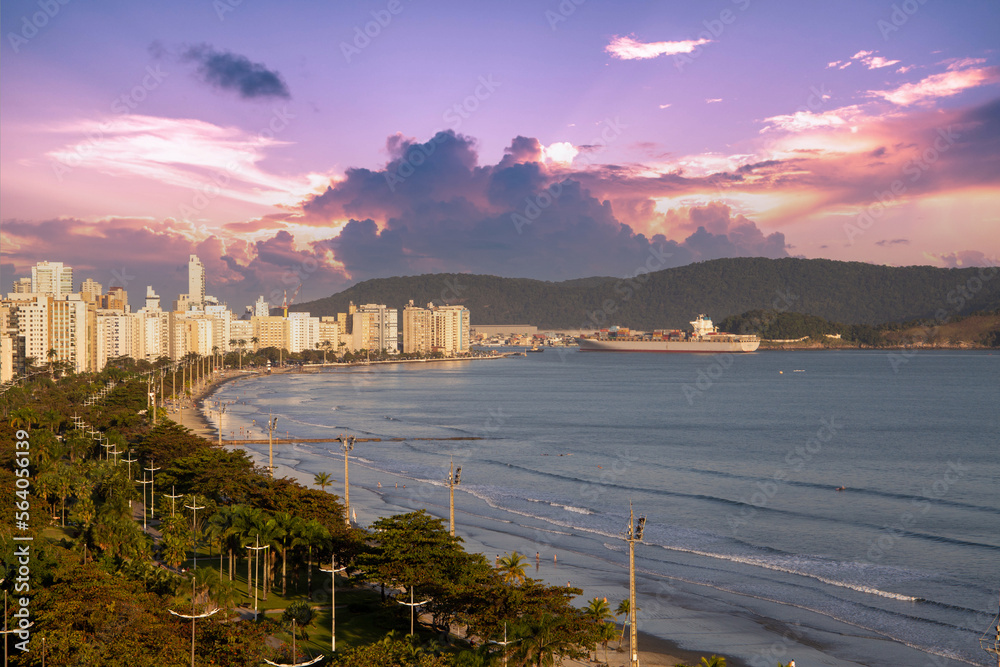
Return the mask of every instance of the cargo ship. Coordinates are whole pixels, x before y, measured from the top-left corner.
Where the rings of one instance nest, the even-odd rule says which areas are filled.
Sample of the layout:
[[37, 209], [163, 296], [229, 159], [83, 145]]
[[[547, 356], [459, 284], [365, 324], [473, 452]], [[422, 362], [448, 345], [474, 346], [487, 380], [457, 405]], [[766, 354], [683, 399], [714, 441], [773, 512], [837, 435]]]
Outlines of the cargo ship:
[[582, 336], [577, 338], [581, 351], [685, 353], [740, 353], [757, 351], [761, 340], [755, 335], [742, 335], [719, 332], [708, 317], [702, 314], [690, 323], [693, 329], [690, 333], [679, 330], [655, 330], [651, 333], [635, 331], [619, 327], [612, 327], [590, 336]]

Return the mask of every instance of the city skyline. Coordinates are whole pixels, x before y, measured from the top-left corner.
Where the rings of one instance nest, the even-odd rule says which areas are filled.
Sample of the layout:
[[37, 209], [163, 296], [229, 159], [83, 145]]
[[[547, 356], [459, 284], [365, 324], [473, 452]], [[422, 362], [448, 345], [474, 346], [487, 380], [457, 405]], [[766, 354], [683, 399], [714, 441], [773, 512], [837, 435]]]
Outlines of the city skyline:
[[298, 302], [322, 298], [368, 278], [441, 272], [467, 272], [556, 280], [598, 275], [619, 276], [721, 257], [743, 256], [827, 258], [896, 265], [969, 266], [995, 263], [1000, 253], [997, 155], [1000, 151], [1000, 59], [994, 37], [1000, 9], [989, 1], [962, 4], [848, 2], [833, 6], [765, 5], [746, 0], [688, 4], [565, 2], [422, 6], [399, 0], [320, 9], [308, 3], [258, 6], [221, 0], [214, 3], [177, 3], [169, 12], [152, 7], [8, 2], [0, 10], [6, 30], [0, 94], [0, 278], [5, 290], [40, 260], [63, 262], [84, 278], [139, 294], [149, 284], [168, 300], [188, 290], [188, 257], [200, 256], [211, 294], [237, 308], [301, 286]]

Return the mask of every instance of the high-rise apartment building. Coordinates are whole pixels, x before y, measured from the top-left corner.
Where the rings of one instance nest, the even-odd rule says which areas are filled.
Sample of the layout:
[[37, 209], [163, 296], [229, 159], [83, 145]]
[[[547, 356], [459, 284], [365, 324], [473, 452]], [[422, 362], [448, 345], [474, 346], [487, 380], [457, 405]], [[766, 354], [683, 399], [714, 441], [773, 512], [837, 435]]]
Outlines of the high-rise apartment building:
[[191, 305], [201, 307], [205, 302], [206, 288], [205, 271], [203, 263], [196, 255], [192, 254], [189, 258], [188, 269], [188, 279], [189, 285], [188, 298]]
[[409, 354], [425, 354], [431, 352], [432, 329], [432, 314], [429, 309], [418, 307], [411, 300], [403, 310], [403, 352]]
[[261, 295], [254, 304], [253, 315], [257, 317], [266, 317], [270, 315], [270, 310], [269, 303], [265, 299], [263, 295]]
[[13, 281], [12, 292], [16, 294], [28, 293], [32, 293], [32, 282], [30, 277], [23, 277]]
[[352, 316], [353, 350], [365, 349], [370, 351], [385, 350], [395, 354], [398, 350], [398, 311], [380, 304], [367, 304], [358, 306]]
[[279, 349], [287, 349], [286, 326], [286, 322], [285, 318], [278, 316], [255, 316], [252, 318], [253, 328], [253, 337], [257, 338], [257, 342], [252, 349], [259, 350], [271, 347]]
[[31, 268], [31, 292], [56, 296], [73, 293], [73, 269], [60, 262], [52, 262], [44, 261]]
[[287, 319], [287, 348], [290, 352], [295, 353], [315, 349], [320, 337], [319, 331], [320, 319], [312, 316], [307, 312], [292, 312]]
[[93, 303], [97, 302], [103, 291], [103, 286], [95, 280], [88, 278], [81, 283], [80, 294], [84, 300]]
[[403, 310], [403, 351], [407, 353], [425, 353], [440, 352], [448, 356], [468, 352], [470, 339], [469, 310], [463, 306], [437, 306], [430, 304], [425, 308], [415, 307], [412, 301]]

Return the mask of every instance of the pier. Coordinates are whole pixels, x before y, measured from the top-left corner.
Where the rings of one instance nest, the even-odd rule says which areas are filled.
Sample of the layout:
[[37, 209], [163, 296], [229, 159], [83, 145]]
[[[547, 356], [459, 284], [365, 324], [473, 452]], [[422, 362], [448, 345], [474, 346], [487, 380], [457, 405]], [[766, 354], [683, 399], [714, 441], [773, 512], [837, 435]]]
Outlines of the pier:
[[[461, 441], [484, 440], [485, 437], [473, 436], [457, 437], [424, 437], [408, 438], [404, 437], [382, 438], [365, 438], [359, 437], [354, 439], [355, 442], [393, 442], [416, 441]], [[335, 438], [289, 438], [281, 439], [275, 438], [270, 441], [271, 445], [310, 443], [340, 443], [345, 440], [339, 436]], [[229, 445], [268, 444], [268, 438], [246, 439], [227, 439], [223, 438], [221, 443]]]

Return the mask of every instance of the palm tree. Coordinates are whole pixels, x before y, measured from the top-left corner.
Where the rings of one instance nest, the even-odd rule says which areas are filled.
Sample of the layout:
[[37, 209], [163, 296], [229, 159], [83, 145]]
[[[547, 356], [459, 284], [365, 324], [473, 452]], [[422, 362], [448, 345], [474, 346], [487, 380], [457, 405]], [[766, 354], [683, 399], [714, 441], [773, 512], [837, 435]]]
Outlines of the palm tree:
[[228, 572], [229, 581], [233, 579], [233, 550], [240, 547], [239, 530], [236, 524], [237, 512], [233, 506], [221, 506], [208, 520], [207, 532], [212, 539], [220, 544], [220, 563], [219, 572], [222, 573], [222, 564], [223, 552], [227, 552], [229, 561]]
[[254, 346], [255, 352], [260, 350], [259, 349], [259, 337], [255, 336], [253, 336], [250, 340], [250, 341]]
[[320, 472], [314, 476], [314, 483], [320, 487], [325, 493], [325, 487], [331, 485], [334, 481], [328, 472]]
[[312, 599], [313, 594], [311, 582], [313, 565], [312, 555], [314, 546], [321, 546], [327, 542], [330, 538], [330, 534], [327, 528], [321, 524], [315, 519], [311, 519], [301, 524], [299, 531], [300, 540], [307, 548], [308, 555], [307, 560], [307, 590], [309, 594], [309, 598]]
[[73, 476], [74, 470], [72, 466], [63, 462], [58, 469], [55, 475], [54, 484], [54, 490], [61, 500], [61, 526], [65, 528], [66, 516], [66, 499], [70, 494], [74, 486], [74, 481]]
[[527, 578], [525, 572], [528, 565], [527, 559], [522, 555], [515, 551], [499, 559], [498, 569], [502, 576], [504, 583], [518, 585], [525, 582]]
[[28, 428], [37, 421], [37, 417], [34, 411], [29, 407], [22, 407], [13, 411], [10, 416], [10, 426], [14, 429], [19, 429]]
[[630, 620], [630, 601], [626, 598], [620, 602], [615, 611], [615, 616], [626, 616], [622, 626], [622, 632], [619, 641], [619, 648], [624, 640], [624, 634]]
[[287, 512], [282, 512], [274, 515], [268, 524], [273, 524], [274, 528], [273, 532], [272, 549], [277, 550], [282, 559], [282, 598], [286, 593], [288, 551], [302, 542], [301, 535], [301, 528], [304, 522], [301, 518], [293, 516]]
[[[607, 621], [613, 618], [609, 605], [606, 598], [603, 599], [595, 597], [588, 604], [584, 609], [584, 613], [596, 624], [600, 627], [598, 634], [602, 637], [607, 634], [606, 629], [608, 625]], [[613, 638], [614, 632], [612, 624], [611, 638]], [[606, 653], [606, 642], [604, 642], [605, 650]]]
[[562, 626], [570, 622], [567, 617], [548, 614], [531, 620], [519, 628], [517, 633], [521, 638], [517, 646], [515, 655], [522, 665], [535, 665], [539, 667], [554, 665], [556, 656], [583, 657], [577, 646], [562, 630]]
[[701, 657], [700, 664], [703, 667], [726, 667], [726, 661], [725, 657], [714, 655], [709, 658]]
[[49, 365], [50, 374], [54, 375], [53, 366], [55, 361], [58, 356], [58, 351], [54, 348], [50, 348], [47, 353], [47, 357]]
[[54, 434], [63, 421], [62, 413], [54, 409], [50, 408], [43, 412], [40, 418], [40, 424], [47, 425], [52, 433]]

